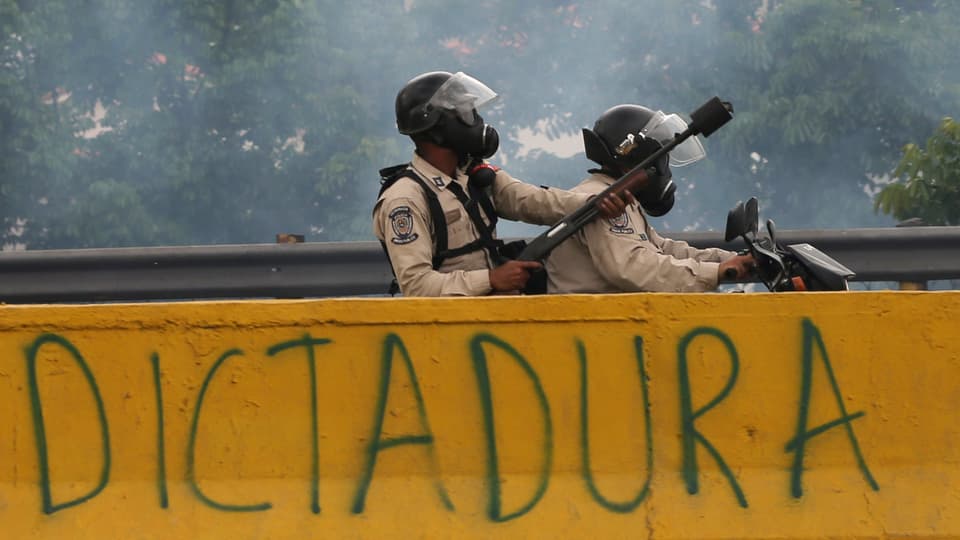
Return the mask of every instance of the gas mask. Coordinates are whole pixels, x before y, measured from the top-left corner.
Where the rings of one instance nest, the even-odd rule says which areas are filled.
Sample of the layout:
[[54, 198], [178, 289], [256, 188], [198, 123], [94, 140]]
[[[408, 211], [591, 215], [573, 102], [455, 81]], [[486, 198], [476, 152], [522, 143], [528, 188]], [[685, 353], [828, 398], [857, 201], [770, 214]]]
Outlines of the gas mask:
[[493, 156], [499, 148], [499, 134], [493, 127], [485, 123], [482, 117], [474, 110], [471, 115], [469, 123], [465, 122], [461, 116], [450, 111], [444, 111], [436, 125], [427, 133], [432, 141], [440, 146], [451, 149], [457, 153], [461, 166], [473, 159], [483, 160]]
[[659, 217], [668, 213], [673, 207], [675, 200], [676, 185], [672, 180], [672, 173], [670, 169], [668, 155], [663, 155], [655, 164], [655, 174], [649, 176], [649, 183], [637, 195], [637, 199], [646, 213], [654, 217]]
[[[648, 184], [634, 195], [647, 214], [656, 217], [663, 216], [671, 210], [675, 201], [676, 186], [672, 179], [670, 164], [674, 162], [674, 158], [668, 153], [661, 156], [647, 169], [648, 177]], [[652, 154], [661, 148], [661, 143], [655, 139], [641, 135], [636, 136], [629, 134], [614, 150], [615, 161], [622, 175], [640, 163], [647, 156]]]
[[425, 114], [438, 114], [436, 123], [428, 133], [435, 143], [456, 152], [462, 165], [467, 163], [471, 159], [485, 159], [493, 156], [499, 148], [499, 135], [493, 127], [486, 124], [477, 111], [481, 107], [497, 99], [497, 94], [481, 82], [462, 72], [458, 72], [452, 76], [437, 89], [424, 106]]

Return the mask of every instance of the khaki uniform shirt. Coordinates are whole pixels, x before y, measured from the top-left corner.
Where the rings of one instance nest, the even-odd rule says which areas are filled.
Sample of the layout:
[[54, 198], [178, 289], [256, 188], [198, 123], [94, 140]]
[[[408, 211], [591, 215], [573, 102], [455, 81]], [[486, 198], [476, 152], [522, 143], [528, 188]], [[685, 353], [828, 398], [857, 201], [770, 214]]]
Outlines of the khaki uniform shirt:
[[[548, 293], [598, 293], [647, 291], [662, 292], [709, 291], [717, 288], [719, 263], [735, 255], [734, 252], [714, 248], [699, 250], [683, 242], [662, 238], [649, 224], [639, 205], [631, 205], [620, 217], [608, 220], [597, 218], [555, 248], [546, 262], [548, 277]], [[571, 191], [598, 195], [616, 180], [608, 175], [594, 173]]]
[[[484, 249], [445, 259], [438, 271], [431, 266], [435, 248], [433, 233], [434, 227], [426, 198], [420, 185], [408, 178], [402, 178], [381, 195], [373, 209], [373, 227], [375, 235], [385, 243], [401, 292], [405, 296], [477, 296], [492, 293], [488, 271], [495, 266]], [[587, 202], [590, 195], [539, 187], [521, 182], [502, 170], [497, 172], [491, 191], [491, 200], [499, 217], [540, 225], [552, 225]], [[410, 166], [437, 195], [446, 218], [449, 249], [458, 248], [479, 238], [479, 234], [462, 205], [446, 187], [451, 182], [457, 182], [467, 192], [467, 175], [461, 169], [453, 179], [437, 169], [421, 157], [415, 154]]]

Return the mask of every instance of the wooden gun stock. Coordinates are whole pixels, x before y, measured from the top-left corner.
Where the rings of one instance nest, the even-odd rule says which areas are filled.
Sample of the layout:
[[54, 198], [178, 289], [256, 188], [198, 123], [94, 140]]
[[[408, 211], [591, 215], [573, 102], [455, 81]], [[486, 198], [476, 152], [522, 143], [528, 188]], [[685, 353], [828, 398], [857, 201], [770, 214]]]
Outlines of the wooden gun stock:
[[612, 193], [620, 195], [628, 191], [637, 194], [648, 182], [651, 173], [647, 169], [636, 167], [627, 173], [599, 194], [572, 213], [566, 216], [528, 244], [518, 257], [518, 260], [533, 261], [541, 261], [547, 257], [552, 250], [595, 218], [599, 214], [598, 203]]

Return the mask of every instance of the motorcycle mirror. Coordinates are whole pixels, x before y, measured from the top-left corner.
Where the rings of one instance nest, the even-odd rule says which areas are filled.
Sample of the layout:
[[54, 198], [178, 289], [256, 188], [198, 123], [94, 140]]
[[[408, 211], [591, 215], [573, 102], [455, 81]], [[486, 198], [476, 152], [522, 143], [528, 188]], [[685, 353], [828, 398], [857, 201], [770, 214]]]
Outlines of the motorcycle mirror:
[[739, 201], [728, 213], [725, 230], [725, 241], [729, 242], [746, 233], [745, 209], [742, 201]]
[[745, 206], [745, 222], [744, 226], [747, 231], [752, 232], [756, 235], [758, 231], [759, 223], [758, 199], [755, 197], [751, 197], [747, 202]]

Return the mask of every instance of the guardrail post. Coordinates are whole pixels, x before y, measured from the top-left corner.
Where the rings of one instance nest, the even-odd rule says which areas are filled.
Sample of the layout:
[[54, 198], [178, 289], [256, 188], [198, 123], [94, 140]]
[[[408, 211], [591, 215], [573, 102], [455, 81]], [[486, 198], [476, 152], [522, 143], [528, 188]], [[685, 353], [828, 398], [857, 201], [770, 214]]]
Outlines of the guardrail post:
[[[276, 244], [299, 244], [305, 242], [305, 236], [301, 234], [285, 233], [278, 233], [276, 236]], [[278, 296], [279, 299], [301, 299], [304, 297], [293, 295], [291, 296]], [[276, 271], [280, 271], [279, 266], [273, 270]]]
[[[928, 290], [928, 283], [925, 281], [900, 281], [899, 286], [900, 290]], [[897, 223], [896, 227], [919, 227], [926, 226], [926, 223], [920, 218], [911, 218]]]

